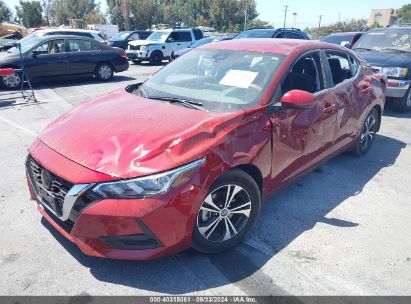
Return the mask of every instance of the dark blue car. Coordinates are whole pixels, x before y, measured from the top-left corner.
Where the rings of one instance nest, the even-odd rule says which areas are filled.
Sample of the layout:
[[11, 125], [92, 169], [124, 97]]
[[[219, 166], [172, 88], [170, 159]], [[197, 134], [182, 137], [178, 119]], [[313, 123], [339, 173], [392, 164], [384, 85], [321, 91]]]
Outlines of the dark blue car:
[[[40, 78], [79, 75], [94, 75], [99, 81], [107, 81], [111, 79], [115, 72], [121, 72], [127, 70], [129, 67], [125, 52], [119, 48], [113, 48], [90, 38], [77, 36], [59, 35], [52, 36], [32, 37], [21, 42], [22, 61], [27, 77], [31, 80]], [[14, 47], [3, 53], [0, 59], [0, 68], [13, 68], [17, 69], [21, 68], [21, 62], [19, 48]], [[22, 79], [21, 74], [16, 72], [13, 75], [0, 77], [0, 84], [7, 89], [13, 89], [18, 88], [21, 84]]]
[[278, 28], [276, 29], [250, 29], [242, 32], [237, 35], [232, 39], [258, 38], [275, 38], [296, 39], [303, 39], [308, 40], [310, 39], [307, 33], [304, 32], [299, 29], [295, 28]]

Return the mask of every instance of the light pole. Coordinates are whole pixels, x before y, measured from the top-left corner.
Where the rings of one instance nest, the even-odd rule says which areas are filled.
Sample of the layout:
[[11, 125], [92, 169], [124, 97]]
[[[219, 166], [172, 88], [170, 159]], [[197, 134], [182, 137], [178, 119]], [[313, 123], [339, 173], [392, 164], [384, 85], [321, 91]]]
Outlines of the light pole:
[[285, 9], [284, 14], [284, 28], [286, 28], [286, 22], [287, 14], [289, 6], [288, 5], [284, 5]]
[[245, 1], [245, 6], [244, 21], [244, 31], [247, 30], [247, 16], [248, 6], [247, 8], [248, 4], [248, 0]]
[[293, 14], [293, 26], [295, 29], [296, 25], [297, 14], [295, 11]]

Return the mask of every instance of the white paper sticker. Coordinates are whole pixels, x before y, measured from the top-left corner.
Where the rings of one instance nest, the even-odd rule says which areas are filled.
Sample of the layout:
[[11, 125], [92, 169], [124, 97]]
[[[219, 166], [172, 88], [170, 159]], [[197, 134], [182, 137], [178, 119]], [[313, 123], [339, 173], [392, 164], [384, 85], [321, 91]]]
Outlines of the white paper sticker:
[[243, 88], [249, 88], [249, 87], [258, 75], [258, 72], [253, 72], [241, 70], [231, 70], [227, 72], [227, 73], [219, 83], [219, 84], [223, 85], [236, 87]]

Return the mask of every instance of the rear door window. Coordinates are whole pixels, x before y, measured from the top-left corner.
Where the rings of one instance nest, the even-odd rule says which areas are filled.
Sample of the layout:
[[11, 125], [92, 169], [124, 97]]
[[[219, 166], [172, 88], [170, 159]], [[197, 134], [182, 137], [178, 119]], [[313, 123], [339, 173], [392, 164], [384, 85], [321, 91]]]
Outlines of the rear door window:
[[341, 52], [335, 51], [326, 51], [326, 56], [329, 64], [334, 85], [337, 85], [353, 77], [353, 75], [348, 54], [345, 54]]
[[302, 34], [294, 32], [288, 31], [290, 32], [286, 32], [286, 38], [291, 39], [305, 39], [305, 38]]
[[69, 51], [72, 52], [85, 52], [99, 50], [92, 42], [87, 40], [73, 39], [69, 39]]

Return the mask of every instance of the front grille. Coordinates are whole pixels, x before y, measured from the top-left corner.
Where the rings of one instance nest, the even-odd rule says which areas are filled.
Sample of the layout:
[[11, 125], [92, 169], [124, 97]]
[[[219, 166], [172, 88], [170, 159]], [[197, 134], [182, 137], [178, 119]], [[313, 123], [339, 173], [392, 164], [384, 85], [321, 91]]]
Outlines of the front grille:
[[129, 45], [129, 49], [132, 50], [140, 50], [140, 46], [137, 46]]
[[54, 211], [57, 216], [61, 216], [62, 214], [64, 201], [65, 197], [68, 192], [74, 185], [57, 176], [43, 167], [38, 163], [31, 157], [29, 155], [26, 165], [27, 171], [32, 182], [35, 191], [42, 204], [46, 205]]
[[48, 209], [44, 208], [44, 210], [49, 217], [56, 223], [66, 232], [69, 234], [70, 234], [74, 226], [74, 222], [71, 220], [63, 221], [56, 216], [51, 212]]

